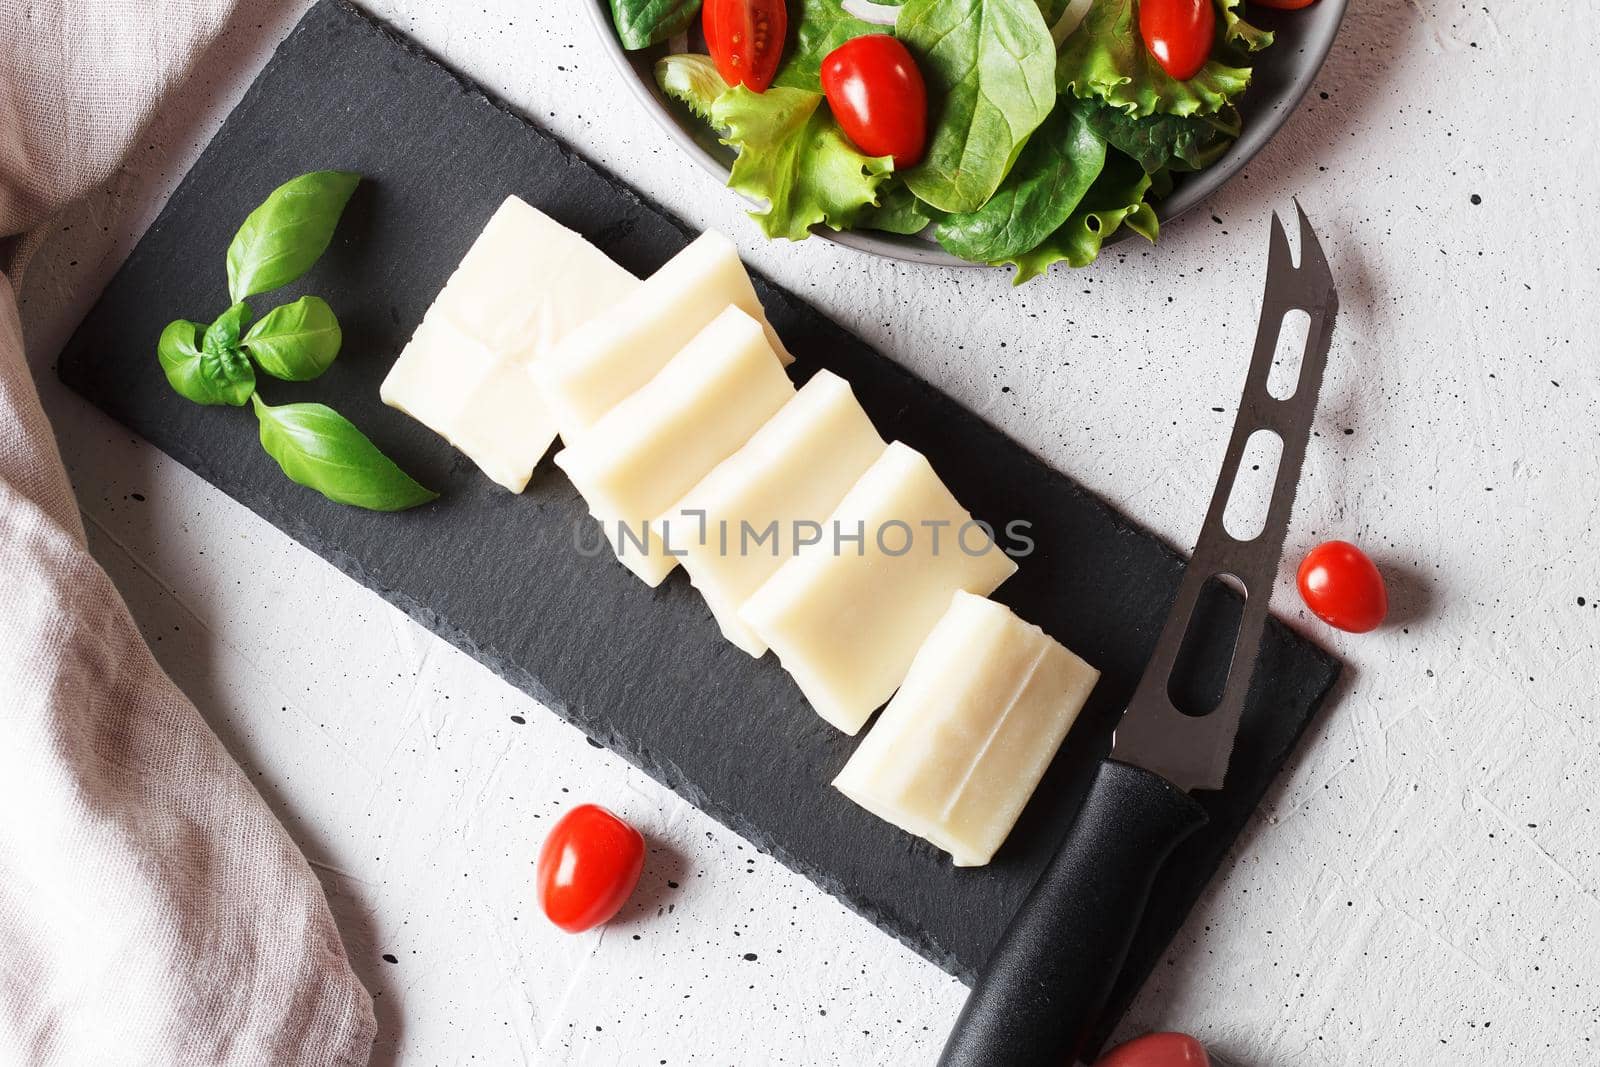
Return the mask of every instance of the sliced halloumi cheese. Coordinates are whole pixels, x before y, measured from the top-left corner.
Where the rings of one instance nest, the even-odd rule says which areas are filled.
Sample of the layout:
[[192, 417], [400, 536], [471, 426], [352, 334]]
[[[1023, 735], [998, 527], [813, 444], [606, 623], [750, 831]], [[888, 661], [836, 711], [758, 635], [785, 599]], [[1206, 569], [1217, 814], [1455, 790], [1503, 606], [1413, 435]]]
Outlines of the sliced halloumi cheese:
[[727, 640], [751, 655], [762, 656], [766, 644], [737, 617], [740, 607], [767, 578], [795, 553], [796, 541], [806, 535], [806, 523], [820, 524], [886, 447], [845, 380], [825, 370], [819, 372], [742, 447], [708, 474], [658, 521], [658, 528], [705, 599]]
[[466, 332], [506, 358], [525, 363], [546, 353], [565, 335], [633, 293], [641, 282], [584, 238], [517, 197], [509, 196], [495, 212], [435, 301], [431, 313], [447, 316]]
[[387, 404], [399, 409], [455, 443], [453, 436], [460, 413], [502, 360], [495, 351], [447, 318], [429, 316], [424, 319], [380, 386], [380, 398]]
[[565, 470], [606, 532], [620, 560], [650, 585], [658, 585], [676, 564], [649, 525], [716, 466], [738, 449], [796, 393], [757, 321], [736, 307], [728, 307], [695, 335], [644, 387], [638, 389], [596, 423], [592, 432], [555, 455], [555, 462]]
[[871, 812], [950, 853], [956, 866], [986, 865], [1005, 840], [1099, 679], [1099, 672], [1047, 634], [991, 600], [959, 591], [916, 655], [903, 684], [833, 783], [849, 798]]
[[536, 389], [526, 382], [526, 363], [544, 353], [573, 327], [614, 305], [641, 283], [580, 236], [513, 195], [500, 205], [443, 289], [379, 389], [384, 402], [410, 414], [463, 451], [496, 482], [519, 493], [555, 437], [555, 425]]
[[850, 489], [824, 525], [820, 538], [784, 563], [744, 604], [739, 618], [778, 655], [818, 714], [841, 731], [854, 735], [903, 681], [919, 647], [943, 614], [957, 589], [986, 596], [1018, 568], [959, 504], [922, 454], [896, 441], [886, 450]]
[[709, 230], [672, 258], [612, 310], [575, 328], [547, 353], [531, 362], [530, 369], [567, 445], [575, 444], [599, 419], [631, 393], [645, 385], [698, 332], [731, 304], [759, 323], [771, 348], [785, 364], [793, 361], [767, 320], [733, 242], [720, 234]]

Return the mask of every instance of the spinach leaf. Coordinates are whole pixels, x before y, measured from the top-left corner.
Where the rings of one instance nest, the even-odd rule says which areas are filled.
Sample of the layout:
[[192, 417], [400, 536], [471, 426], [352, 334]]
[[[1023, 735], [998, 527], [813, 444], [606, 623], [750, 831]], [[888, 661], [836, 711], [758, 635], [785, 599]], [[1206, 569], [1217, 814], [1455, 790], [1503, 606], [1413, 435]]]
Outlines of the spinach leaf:
[[935, 238], [948, 251], [970, 261], [997, 264], [1033, 249], [1064, 224], [1101, 172], [1106, 160], [1106, 143], [1092, 129], [1087, 117], [1088, 107], [1064, 100], [1029, 140], [1009, 175], [990, 199], [975, 212], [949, 215], [938, 227]]
[[1097, 257], [1104, 242], [1125, 225], [1153, 243], [1157, 238], [1159, 225], [1153, 209], [1144, 201], [1153, 181], [1135, 161], [1118, 153], [1108, 153], [1104, 169], [1066, 223], [1035, 248], [1011, 260], [1018, 269], [1012, 283], [1019, 285], [1044, 272], [1055, 262], [1066, 261], [1072, 268], [1085, 266]]
[[712, 122], [712, 103], [729, 88], [709, 56], [691, 53], [668, 55], [657, 61], [654, 70], [657, 83], [666, 94], [682, 102], [699, 118]]
[[[1216, 57], [1227, 52], [1220, 48], [1193, 79], [1180, 82], [1167, 74], [1144, 45], [1138, 26], [1136, 0], [1096, 0], [1078, 27], [1063, 41], [1056, 65], [1056, 82], [1062, 94], [1071, 93], [1080, 98], [1096, 98], [1138, 117], [1157, 113], [1175, 115], [1211, 114], [1220, 110], [1246, 89], [1252, 75], [1249, 68], [1226, 65]], [[1238, 31], [1223, 25], [1218, 30], [1220, 44]]]
[[349, 172], [317, 171], [296, 177], [273, 191], [244, 221], [227, 250], [227, 274], [231, 299], [235, 301], [282, 286], [304, 274], [329, 246], [335, 225], [361, 177]]
[[1190, 171], [1204, 168], [1225, 152], [1240, 132], [1239, 114], [1231, 107], [1208, 116], [1181, 116], [1160, 114], [1134, 117], [1115, 107], [1099, 106], [1090, 111], [1089, 122], [1095, 132], [1113, 147], [1136, 160], [1150, 175], [1169, 167]]
[[261, 445], [292, 481], [317, 491], [334, 502], [379, 511], [398, 511], [430, 501], [438, 497], [406, 474], [349, 421], [322, 403], [296, 403], [270, 407], [255, 395], [251, 398], [259, 421]]
[[974, 212], [987, 201], [1007, 174], [1030, 133], [1044, 121], [1056, 102], [1054, 44], [1035, 0], [906, 0], [898, 20], [897, 34], [916, 55], [929, 88], [932, 125], [927, 153], [922, 163], [904, 173], [905, 184], [922, 200], [947, 212]]
[[175, 320], [164, 329], [158, 341], [157, 356], [170, 386], [180, 395], [197, 404], [242, 406], [252, 395], [255, 385], [254, 371], [236, 348], [221, 348], [214, 350], [204, 347], [203, 332], [210, 333], [201, 324], [186, 320]]
[[612, 19], [624, 48], [630, 50], [642, 49], [665, 40], [689, 27], [701, 6], [700, 0], [610, 0]]
[[875, 25], [856, 18], [844, 10], [839, 0], [801, 0], [798, 13], [790, 18], [784, 61], [775, 76], [773, 84], [821, 92], [820, 66], [826, 56], [849, 39], [866, 34], [890, 32], [890, 28]]
[[921, 202], [900, 182], [891, 180], [878, 187], [878, 203], [865, 209], [855, 224], [857, 228], [864, 228], [905, 235], [918, 234], [927, 227], [937, 212]]
[[274, 309], [252, 326], [242, 341], [242, 346], [266, 374], [283, 380], [304, 381], [318, 377], [329, 367], [339, 352], [342, 339], [341, 329], [332, 310], [324, 300], [315, 296], [305, 296], [294, 302]]
[[853, 225], [876, 199], [876, 190], [893, 168], [891, 157], [865, 157], [848, 141], [823, 103], [822, 94], [775, 86], [758, 95], [741, 84], [718, 96], [712, 104], [712, 123], [725, 132], [724, 142], [740, 149], [727, 182], [730, 188], [751, 198], [766, 201], [766, 209], [750, 212], [767, 236], [804, 240], [811, 225], [820, 223], [839, 230]]

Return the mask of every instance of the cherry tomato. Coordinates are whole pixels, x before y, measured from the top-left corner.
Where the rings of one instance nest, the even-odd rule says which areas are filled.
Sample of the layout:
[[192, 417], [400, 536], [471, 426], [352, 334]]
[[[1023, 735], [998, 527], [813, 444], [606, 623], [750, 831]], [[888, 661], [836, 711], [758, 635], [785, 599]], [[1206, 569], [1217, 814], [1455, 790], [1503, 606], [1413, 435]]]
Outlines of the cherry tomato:
[[1337, 628], [1355, 633], [1364, 633], [1376, 628], [1386, 616], [1388, 605], [1385, 583], [1375, 565], [1358, 547], [1347, 542], [1335, 540], [1318, 545], [1307, 554], [1298, 569], [1297, 580], [1299, 591], [1307, 607], [1322, 620]]
[[604, 808], [586, 803], [567, 812], [553, 827], [540, 850], [537, 866], [537, 894], [540, 905], [552, 923], [572, 934], [600, 925], [614, 916], [636, 887], [644, 862], [644, 840], [637, 830]]
[[1265, 7], [1283, 10], [1296, 10], [1310, 6], [1316, 0], [1252, 0]]
[[758, 93], [767, 90], [779, 65], [787, 28], [787, 15], [784, 0], [705, 0], [702, 11], [702, 25], [709, 51], [720, 75], [730, 86], [741, 84]]
[[1139, 7], [1139, 25], [1142, 38], [1148, 50], [1171, 77], [1180, 81], [1187, 80], [1198, 74], [1208, 60], [1214, 39], [1216, 18], [1214, 0], [1141, 0]]
[[821, 65], [821, 84], [832, 113], [849, 139], [867, 156], [892, 156], [896, 169], [908, 168], [920, 160], [926, 147], [927, 101], [925, 82], [910, 52], [897, 38], [882, 33], [854, 37], [828, 54]]
[[1159, 1032], [1145, 1035], [1118, 1046], [1099, 1060], [1095, 1067], [1210, 1067], [1211, 1062], [1204, 1048], [1198, 1040], [1188, 1035], [1174, 1032]]

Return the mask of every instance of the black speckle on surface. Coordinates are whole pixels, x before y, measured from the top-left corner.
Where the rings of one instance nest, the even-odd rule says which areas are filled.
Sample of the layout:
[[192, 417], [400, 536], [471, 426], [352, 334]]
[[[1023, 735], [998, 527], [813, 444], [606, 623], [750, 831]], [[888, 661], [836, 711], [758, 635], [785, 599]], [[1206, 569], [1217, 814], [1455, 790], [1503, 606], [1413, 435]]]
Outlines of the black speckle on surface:
[[586, 743], [590, 746], [597, 749], [605, 749], [606, 746], [600, 742], [590, 737], [585, 737]]
[[1481, 205], [1482, 201], [1482, 197], [1478, 194], [1474, 193], [1469, 198], [1471, 204], [1476, 205]]
[[398, 960], [397, 956], [391, 953], [384, 953], [381, 958], [385, 961], [391, 964], [397, 964]]
[[518, 725], [524, 725], [526, 721], [525, 717], [521, 715], [511, 715], [510, 718], [511, 722]]
[[742, 956], [743, 960], [752, 962], [757, 961], [758, 955], [753, 952], [747, 952]]
[[130, 495], [131, 499], [138, 502], [144, 502], [146, 499], [145, 495], [136, 492], [131, 494]]

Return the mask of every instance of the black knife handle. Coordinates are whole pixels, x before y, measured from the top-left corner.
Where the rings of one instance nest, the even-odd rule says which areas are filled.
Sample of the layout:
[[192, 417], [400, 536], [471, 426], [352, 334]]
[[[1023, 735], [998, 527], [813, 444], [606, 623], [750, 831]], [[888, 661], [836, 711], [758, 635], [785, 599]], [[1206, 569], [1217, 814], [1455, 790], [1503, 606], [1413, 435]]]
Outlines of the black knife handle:
[[1065, 1067], [1080, 1052], [1113, 987], [1143, 913], [1157, 872], [1175, 847], [1208, 820], [1204, 809], [1183, 791], [1149, 771], [1109, 759], [1101, 764], [1087, 799], [1055, 857], [1041, 875], [981, 972], [939, 1060], [940, 1067]]

